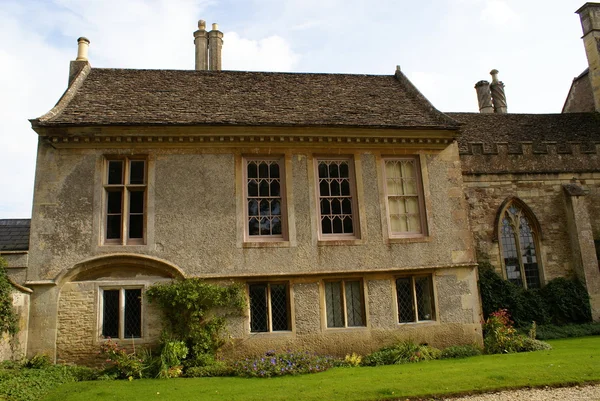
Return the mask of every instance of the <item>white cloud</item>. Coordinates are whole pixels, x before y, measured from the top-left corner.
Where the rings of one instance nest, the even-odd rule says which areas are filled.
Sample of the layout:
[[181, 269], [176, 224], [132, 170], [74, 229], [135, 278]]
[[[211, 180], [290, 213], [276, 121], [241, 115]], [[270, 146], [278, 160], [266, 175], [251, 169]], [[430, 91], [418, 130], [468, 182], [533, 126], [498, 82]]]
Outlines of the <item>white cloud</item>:
[[508, 28], [514, 29], [514, 23], [520, 22], [520, 17], [509, 5], [506, 1], [500, 0], [489, 0], [485, 2], [485, 6], [481, 12], [481, 16], [482, 20], [498, 25], [504, 25]]
[[252, 40], [240, 37], [236, 32], [229, 32], [226, 39], [227, 45], [223, 47], [223, 69], [231, 70], [272, 71], [292, 71], [296, 63], [299, 59], [299, 55], [295, 54], [288, 43], [282, 38], [278, 36], [272, 36], [262, 39], [256, 40]]

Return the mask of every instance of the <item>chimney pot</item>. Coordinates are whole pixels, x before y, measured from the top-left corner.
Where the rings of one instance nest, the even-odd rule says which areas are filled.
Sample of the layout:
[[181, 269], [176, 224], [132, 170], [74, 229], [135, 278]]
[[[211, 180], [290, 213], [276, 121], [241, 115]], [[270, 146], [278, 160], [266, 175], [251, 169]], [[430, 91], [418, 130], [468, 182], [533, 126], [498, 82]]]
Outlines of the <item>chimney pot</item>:
[[206, 24], [205, 20], [199, 20], [198, 22], [198, 26], [199, 30], [205, 30], [206, 28]]
[[212, 26], [212, 30], [218, 31], [218, 25], [217, 23], [213, 23]]
[[218, 30], [218, 26], [215, 22], [211, 25], [213, 29], [208, 33], [209, 60], [209, 70], [216, 71], [221, 71], [221, 51], [223, 43], [223, 33]]
[[203, 20], [198, 20], [198, 30], [194, 32], [195, 56], [195, 70], [208, 70], [209, 55], [208, 36], [208, 32], [205, 30], [206, 26], [206, 22]]
[[476, 83], [475, 85], [478, 101], [480, 113], [494, 113], [494, 108], [493, 108], [489, 82], [484, 80], [483, 80]]
[[492, 81], [490, 85], [491, 96], [494, 109], [494, 113], [503, 114], [507, 113], [507, 105], [505, 92], [504, 87], [504, 83], [498, 80], [498, 74], [499, 72], [496, 68], [489, 72], [492, 76]]
[[78, 49], [76, 61], [88, 61], [88, 51], [90, 42], [88, 38], [82, 37], [81, 37], [77, 39], [78, 45]]

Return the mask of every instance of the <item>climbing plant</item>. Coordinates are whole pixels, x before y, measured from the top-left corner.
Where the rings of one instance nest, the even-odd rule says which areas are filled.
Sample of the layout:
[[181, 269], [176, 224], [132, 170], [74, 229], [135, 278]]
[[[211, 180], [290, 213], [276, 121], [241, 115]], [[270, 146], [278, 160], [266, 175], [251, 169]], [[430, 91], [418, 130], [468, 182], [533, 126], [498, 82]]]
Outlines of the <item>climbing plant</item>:
[[209, 283], [201, 279], [193, 278], [152, 285], [146, 292], [149, 301], [158, 305], [162, 310], [166, 319], [163, 337], [165, 343], [172, 341], [184, 341], [189, 350], [187, 357], [188, 366], [205, 365], [207, 360], [212, 360], [215, 354], [225, 343], [224, 336], [226, 317], [230, 315], [243, 313], [246, 305], [246, 300], [243, 286], [239, 284], [232, 284], [224, 285]]
[[18, 321], [18, 317], [13, 307], [12, 300], [12, 292], [13, 288], [7, 276], [6, 269], [7, 264], [5, 260], [0, 257], [0, 333], [7, 333], [12, 337], [17, 334], [19, 330]]

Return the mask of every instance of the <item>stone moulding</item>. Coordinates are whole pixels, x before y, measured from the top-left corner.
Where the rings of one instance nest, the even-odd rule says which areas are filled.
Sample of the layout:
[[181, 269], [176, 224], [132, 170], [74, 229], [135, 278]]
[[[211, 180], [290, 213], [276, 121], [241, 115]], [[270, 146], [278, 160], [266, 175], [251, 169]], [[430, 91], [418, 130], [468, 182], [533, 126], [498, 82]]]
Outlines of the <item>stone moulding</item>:
[[460, 145], [460, 156], [498, 155], [554, 155], [558, 154], [573, 155], [595, 155], [600, 154], [600, 142], [563, 142], [559, 143], [555, 142], [515, 142], [511, 143], [503, 142], [492, 143], [474, 142], [465, 143]]

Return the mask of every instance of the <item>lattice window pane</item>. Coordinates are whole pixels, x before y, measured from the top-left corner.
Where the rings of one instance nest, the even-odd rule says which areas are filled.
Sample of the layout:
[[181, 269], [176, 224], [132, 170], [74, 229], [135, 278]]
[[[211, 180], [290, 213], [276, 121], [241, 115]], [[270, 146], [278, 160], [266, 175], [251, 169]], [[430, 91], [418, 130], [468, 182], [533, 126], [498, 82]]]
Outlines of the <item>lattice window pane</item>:
[[271, 303], [272, 325], [272, 331], [284, 331], [289, 330], [288, 308], [288, 296], [287, 285], [283, 284], [270, 284], [271, 296]]
[[103, 290], [103, 304], [102, 337], [108, 337], [119, 338], [119, 322], [120, 318], [119, 309], [119, 290]]
[[250, 308], [250, 320], [251, 332], [264, 332], [268, 331], [268, 322], [267, 289], [267, 285], [263, 284], [255, 284], [249, 286]]
[[512, 226], [508, 217], [502, 219], [501, 236], [502, 249], [507, 279], [517, 285], [522, 286], [521, 271], [520, 272], [519, 256], [517, 250], [516, 241], [513, 227]]
[[417, 307], [418, 317], [418, 321], [427, 320], [433, 320], [433, 299], [431, 277], [416, 277], [415, 280], [415, 287]]
[[110, 185], [119, 185], [123, 184], [123, 161], [113, 161], [108, 161], [108, 178], [107, 183]]
[[354, 228], [352, 210], [352, 203], [350, 169], [348, 161], [340, 160], [320, 160], [317, 167], [319, 178], [318, 186], [319, 190], [321, 222], [321, 234], [353, 234]]
[[129, 184], [136, 185], [145, 184], [145, 161], [141, 160], [135, 160], [130, 162], [130, 175]]
[[326, 282], [325, 285], [326, 307], [327, 319], [327, 327], [344, 327], [342, 291], [341, 292], [342, 282]]
[[396, 285], [398, 308], [399, 322], [402, 323], [408, 322], [412, 322], [416, 321], [414, 306], [414, 302], [412, 280], [409, 276], [405, 278], [398, 278], [396, 281]]
[[523, 266], [527, 288], [540, 288], [539, 265], [538, 267], [536, 248], [532, 230], [528, 220], [523, 216], [520, 217], [520, 238], [519, 236], [520, 243], [521, 259]]
[[385, 160], [385, 167], [388, 209], [390, 224], [390, 229], [392, 233], [411, 233], [420, 234], [423, 230], [422, 226], [419, 193], [417, 170], [417, 163], [416, 159], [395, 159], [395, 160]]
[[261, 236], [265, 237], [282, 235], [281, 223], [282, 221], [282, 202], [280, 168], [281, 170], [280, 162], [276, 160], [246, 160], [246, 167], [247, 176], [246, 189], [246, 193], [248, 208], [248, 235], [253, 236]]
[[363, 298], [361, 292], [361, 281], [346, 281], [345, 283], [346, 306], [347, 318], [347, 324], [349, 327], [356, 326], [364, 326], [364, 313]]
[[141, 322], [142, 300], [141, 289], [126, 289], [124, 292], [125, 300], [124, 304], [125, 308], [124, 319], [124, 338], [137, 338], [141, 337]]

